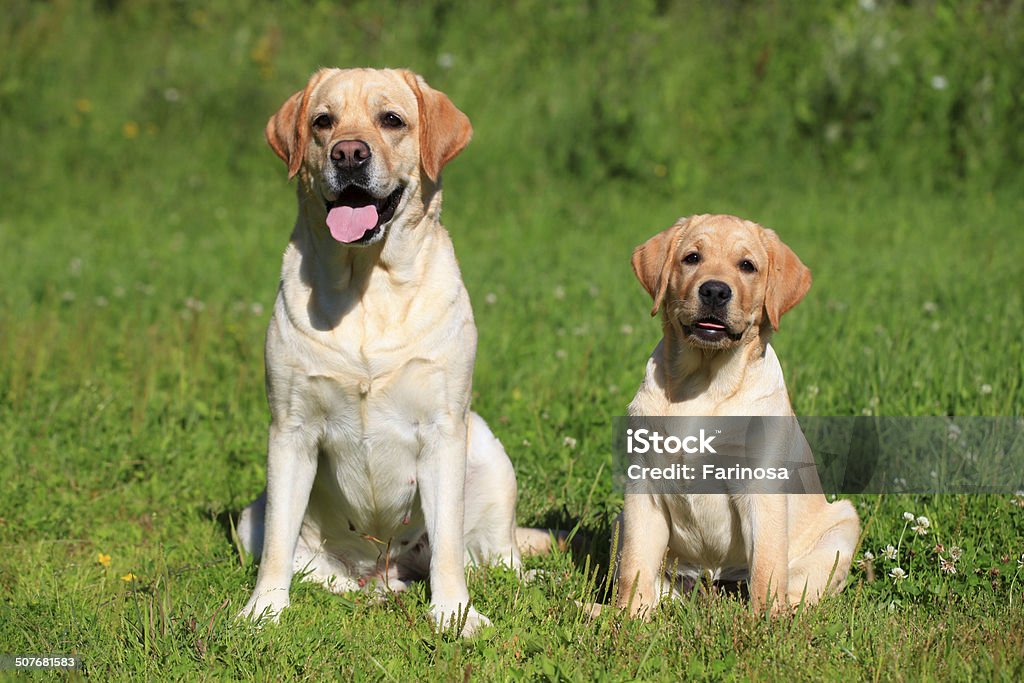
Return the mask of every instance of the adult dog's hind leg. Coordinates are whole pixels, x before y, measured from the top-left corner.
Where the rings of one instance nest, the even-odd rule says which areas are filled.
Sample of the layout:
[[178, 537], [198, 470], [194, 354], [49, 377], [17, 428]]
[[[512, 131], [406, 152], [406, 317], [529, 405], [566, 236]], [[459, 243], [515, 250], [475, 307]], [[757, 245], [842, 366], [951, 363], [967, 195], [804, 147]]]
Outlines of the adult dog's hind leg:
[[502, 445], [479, 415], [471, 412], [468, 428], [467, 466], [465, 488], [466, 501], [464, 533], [468, 560], [480, 564], [499, 563], [515, 569], [521, 566], [520, 553], [516, 543], [515, 515], [517, 495], [517, 484], [513, 467]]
[[859, 518], [850, 500], [841, 500], [826, 506], [827, 513], [817, 527], [819, 533], [810, 546], [810, 550], [801, 556], [792, 558], [789, 569], [789, 580], [787, 598], [790, 605], [817, 603], [823, 595], [838, 593], [843, 588], [850, 569], [853, 554], [860, 532]]
[[266, 500], [266, 489], [259, 496], [242, 511], [236, 528], [236, 532], [244, 550], [251, 555], [258, 562], [262, 555], [264, 535], [264, 523]]

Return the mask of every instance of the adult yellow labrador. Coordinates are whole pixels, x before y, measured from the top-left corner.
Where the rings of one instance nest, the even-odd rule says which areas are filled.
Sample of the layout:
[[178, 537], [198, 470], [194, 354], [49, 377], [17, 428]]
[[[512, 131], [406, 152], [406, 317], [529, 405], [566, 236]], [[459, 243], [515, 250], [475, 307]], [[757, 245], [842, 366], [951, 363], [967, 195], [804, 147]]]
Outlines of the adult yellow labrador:
[[[636, 275], [653, 299], [652, 316], [661, 308], [664, 335], [647, 362], [645, 377], [629, 408], [630, 416], [793, 416], [780, 364], [769, 342], [782, 316], [803, 298], [811, 285], [811, 272], [773, 231], [734, 216], [700, 215], [682, 219], [637, 248], [631, 261]], [[643, 616], [682, 581], [709, 574], [721, 580], [746, 580], [755, 607], [777, 611], [842, 590], [859, 534], [859, 520], [853, 506], [846, 499], [829, 504], [819, 490], [810, 494], [760, 494], [743, 491], [734, 494], [640, 493], [626, 495], [620, 534], [617, 605]], [[783, 421], [786, 441], [806, 450], [806, 442], [794, 420]]]
[[[365, 587], [401, 591], [409, 580], [429, 575], [432, 616], [444, 628], [460, 617], [467, 635], [490, 622], [471, 606], [465, 576], [466, 561], [521, 566], [515, 523], [516, 479], [508, 456], [482, 419], [469, 409], [477, 336], [471, 308], [448, 234], [441, 224], [441, 169], [470, 142], [472, 125], [444, 94], [429, 87], [421, 77], [405, 70], [323, 69], [314, 74], [304, 89], [292, 95], [266, 125], [266, 138], [298, 183], [298, 215], [284, 256], [280, 286], [266, 338], [266, 384], [271, 415], [266, 490], [242, 513], [237, 530], [246, 549], [261, 560], [255, 589], [241, 616], [275, 618], [289, 603], [289, 584], [296, 571], [338, 593]], [[549, 538], [542, 531], [518, 529], [519, 541], [534, 550], [546, 547]]]

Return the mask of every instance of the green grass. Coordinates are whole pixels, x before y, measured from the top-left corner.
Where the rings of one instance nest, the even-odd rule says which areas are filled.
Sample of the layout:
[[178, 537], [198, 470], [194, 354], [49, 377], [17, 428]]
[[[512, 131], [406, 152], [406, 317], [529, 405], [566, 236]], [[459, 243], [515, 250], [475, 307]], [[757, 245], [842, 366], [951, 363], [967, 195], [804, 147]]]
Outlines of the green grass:
[[[631, 248], [685, 213], [728, 211], [773, 226], [815, 272], [812, 292], [784, 321], [776, 343], [797, 413], [812, 415], [1024, 415], [1024, 255], [1019, 220], [1024, 204], [1012, 106], [1021, 91], [1019, 2], [993, 18], [990, 7], [895, 6], [858, 20], [856, 5], [827, 4], [797, 12], [785, 3], [731, 9], [711, 2], [650, 7], [621, 18], [612, 5], [522, 3], [496, 13], [456, 3], [358, 4], [350, 11], [298, 1], [244, 10], [231, 3], [16, 3], [0, 28], [0, 144], [4, 160], [0, 196], [0, 474], [0, 653], [77, 653], [93, 678], [449, 679], [1020, 679], [1024, 671], [1024, 501], [1011, 495], [857, 496], [871, 565], [857, 566], [843, 595], [790, 619], [762, 620], [734, 597], [706, 596], [664, 607], [650, 624], [584, 619], [572, 601], [591, 598], [608, 558], [609, 525], [622, 503], [611, 482], [611, 419], [624, 412], [660, 330], [628, 265]], [[477, 137], [445, 173], [445, 212], [481, 332], [473, 401], [506, 446], [518, 472], [520, 523], [581, 529], [593, 556], [558, 554], [528, 561], [545, 576], [525, 586], [498, 569], [470, 573], [470, 593], [496, 626], [471, 641], [458, 641], [431, 632], [425, 585], [378, 603], [358, 594], [342, 598], [297, 582], [282, 623], [256, 632], [232, 620], [253, 587], [256, 569], [231, 540], [230, 521], [263, 487], [267, 414], [263, 392], [262, 340], [295, 207], [283, 167], [261, 140], [264, 119], [320, 64], [410, 65], [452, 96], [474, 121]], [[948, 90], [910, 89], [852, 48], [874, 33], [899, 36], [904, 66], [926, 82], [934, 65], [950, 65]], [[844, 111], [851, 98], [865, 105], [832, 142], [828, 107]], [[930, 518], [929, 535], [919, 537], [903, 521], [904, 510]], [[964, 59], [945, 60], [964, 36], [983, 35]], [[962, 547], [955, 574], [940, 572], [938, 556]], [[760, 82], [751, 68], [767, 45], [773, 57]], [[910, 573], [902, 582], [888, 577], [896, 565]]]

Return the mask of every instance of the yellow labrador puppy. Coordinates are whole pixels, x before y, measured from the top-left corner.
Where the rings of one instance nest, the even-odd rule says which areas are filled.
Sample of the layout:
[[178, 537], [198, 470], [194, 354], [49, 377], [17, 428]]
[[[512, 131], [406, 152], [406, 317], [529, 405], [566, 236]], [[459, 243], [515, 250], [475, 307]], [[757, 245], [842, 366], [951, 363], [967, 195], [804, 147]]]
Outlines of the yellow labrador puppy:
[[[266, 340], [266, 383], [271, 416], [266, 490], [240, 516], [238, 532], [246, 549], [261, 560], [255, 589], [241, 616], [275, 618], [289, 603], [289, 584], [296, 571], [338, 593], [369, 586], [400, 591], [408, 580], [429, 575], [433, 618], [444, 628], [460, 615], [467, 635], [490, 622], [471, 606], [465, 576], [466, 561], [521, 566], [515, 526], [516, 480], [510, 460], [483, 420], [469, 409], [477, 337], [472, 312], [448, 234], [441, 224], [441, 171], [469, 142], [472, 130], [468, 117], [411, 71], [327, 68], [314, 74], [304, 89], [292, 95], [266, 125], [267, 140], [298, 182], [298, 215], [284, 256], [280, 286]], [[550, 542], [544, 532], [523, 529], [518, 532], [524, 547], [542, 550]]]
[[[793, 416], [780, 364], [769, 342], [783, 315], [803, 298], [812, 283], [810, 271], [773, 231], [733, 216], [701, 215], [685, 218], [637, 248], [631, 261], [637, 277], [653, 298], [652, 316], [662, 307], [664, 336], [648, 360], [644, 380], [629, 408], [630, 416]], [[746, 580], [755, 607], [777, 611], [842, 590], [859, 534], [859, 521], [853, 505], [844, 500], [829, 504], [822, 494], [759, 494], [741, 491], [735, 494], [638, 493], [626, 495], [620, 534], [617, 605], [643, 616], [682, 579], [708, 573], [721, 580]], [[806, 443], [797, 426], [784, 438], [806, 449]]]

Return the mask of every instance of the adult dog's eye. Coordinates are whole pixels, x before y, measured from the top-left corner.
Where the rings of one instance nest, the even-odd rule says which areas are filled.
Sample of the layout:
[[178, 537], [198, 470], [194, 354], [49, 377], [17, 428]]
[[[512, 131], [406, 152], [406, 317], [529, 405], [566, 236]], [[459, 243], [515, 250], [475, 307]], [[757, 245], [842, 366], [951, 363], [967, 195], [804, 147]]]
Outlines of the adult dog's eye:
[[740, 270], [747, 273], [756, 273], [757, 269], [753, 262], [749, 260], [742, 260], [739, 265]]
[[332, 125], [332, 119], [330, 115], [325, 113], [319, 115], [315, 117], [312, 124], [314, 128], [321, 129], [329, 129]]
[[683, 257], [683, 262], [690, 265], [694, 265], [699, 263], [701, 259], [700, 254], [696, 252], [692, 252]]
[[387, 111], [380, 115], [380, 122], [383, 127], [394, 129], [400, 128], [405, 126], [404, 120], [397, 114], [391, 111]]

